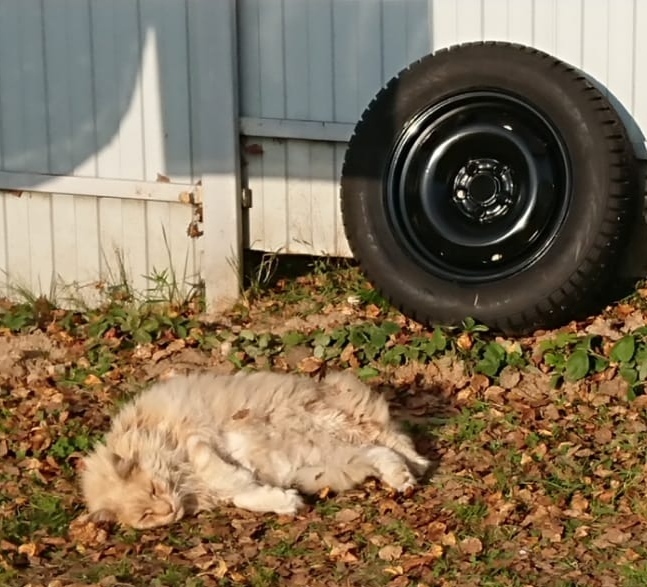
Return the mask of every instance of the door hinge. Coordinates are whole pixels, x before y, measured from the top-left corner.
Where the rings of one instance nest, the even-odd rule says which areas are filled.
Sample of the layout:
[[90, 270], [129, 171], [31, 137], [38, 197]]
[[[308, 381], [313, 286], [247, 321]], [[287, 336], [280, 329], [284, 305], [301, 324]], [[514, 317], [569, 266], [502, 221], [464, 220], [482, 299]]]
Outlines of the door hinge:
[[252, 190], [247, 187], [243, 187], [241, 193], [241, 202], [243, 209], [247, 209], [252, 207]]

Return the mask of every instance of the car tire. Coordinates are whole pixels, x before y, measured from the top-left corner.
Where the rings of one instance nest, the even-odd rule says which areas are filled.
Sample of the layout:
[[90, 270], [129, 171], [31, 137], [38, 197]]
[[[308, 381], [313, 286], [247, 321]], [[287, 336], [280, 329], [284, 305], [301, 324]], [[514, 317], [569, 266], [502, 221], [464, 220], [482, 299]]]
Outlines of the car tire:
[[640, 169], [625, 127], [607, 98], [577, 69], [543, 52], [516, 44], [487, 42], [458, 45], [420, 59], [391, 80], [368, 106], [356, 126], [345, 155], [341, 184], [341, 206], [346, 236], [361, 269], [381, 293], [404, 313], [423, 323], [457, 325], [468, 316], [507, 333], [520, 333], [557, 326], [595, 310], [608, 290], [641, 209]]

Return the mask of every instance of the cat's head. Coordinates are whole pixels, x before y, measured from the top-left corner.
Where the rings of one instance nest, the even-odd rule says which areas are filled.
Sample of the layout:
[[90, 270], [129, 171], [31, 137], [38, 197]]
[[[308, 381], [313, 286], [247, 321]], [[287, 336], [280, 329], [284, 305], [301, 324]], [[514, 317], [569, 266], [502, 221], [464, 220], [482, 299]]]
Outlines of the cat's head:
[[149, 467], [136, 456], [122, 457], [101, 444], [94, 452], [84, 460], [84, 468], [82, 472], [82, 488], [91, 521], [113, 521], [139, 529], [146, 529], [169, 524], [183, 518], [184, 512], [181, 497], [168, 475], [151, 472]]

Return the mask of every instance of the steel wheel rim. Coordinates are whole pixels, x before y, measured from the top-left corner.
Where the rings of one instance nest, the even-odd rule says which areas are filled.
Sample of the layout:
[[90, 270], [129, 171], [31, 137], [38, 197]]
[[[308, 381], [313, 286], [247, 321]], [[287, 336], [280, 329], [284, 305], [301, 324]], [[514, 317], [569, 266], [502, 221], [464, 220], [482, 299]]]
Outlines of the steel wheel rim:
[[420, 112], [405, 126], [395, 143], [385, 177], [385, 207], [391, 229], [404, 250], [430, 273], [456, 282], [485, 282], [504, 278], [525, 270], [541, 258], [559, 233], [571, 199], [571, 165], [563, 139], [548, 118], [521, 99], [501, 91], [484, 91], [458, 94]]

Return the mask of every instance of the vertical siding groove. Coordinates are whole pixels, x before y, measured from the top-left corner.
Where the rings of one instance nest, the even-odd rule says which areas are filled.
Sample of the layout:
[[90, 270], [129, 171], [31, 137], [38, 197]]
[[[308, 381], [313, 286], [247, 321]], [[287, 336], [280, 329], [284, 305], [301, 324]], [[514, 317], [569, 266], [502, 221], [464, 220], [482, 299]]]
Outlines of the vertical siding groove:
[[632, 46], [631, 53], [632, 51], [631, 86], [631, 98], [630, 111], [635, 114], [637, 105], [636, 100], [636, 92], [638, 75], [637, 62], [638, 55], [637, 52], [637, 40], [638, 36], [637, 17], [637, 0], [633, 0], [632, 5]]
[[[379, 25], [378, 29], [380, 32], [381, 39], [380, 64], [379, 68], [380, 74], [380, 79], [384, 85], [386, 78], [385, 65], [384, 36], [384, 0], [379, 1]], [[407, 21], [409, 20], [408, 18], [410, 10], [410, 5], [408, 2], [405, 9]], [[360, 104], [360, 111], [364, 110], [363, 109]]]
[[46, 32], [44, 8], [44, 0], [40, 0], [39, 4], [40, 20], [41, 52], [41, 57], [43, 65], [44, 78], [43, 83], [45, 118], [46, 153], [47, 167], [47, 172], [51, 174], [53, 170], [52, 161], [52, 154], [51, 150], [52, 140], [52, 134], [51, 123], [52, 119], [51, 104], [49, 96], [49, 90], [47, 82], [48, 63], [46, 45]]
[[89, 44], [90, 58], [91, 97], [92, 117], [92, 131], [94, 143], [93, 156], [94, 175], [99, 176], [98, 149], [97, 106], [97, 90], [96, 69], [94, 65], [96, 62], [96, 55], [95, 38], [93, 34], [94, 10], [93, 11], [94, 0], [88, 0], [88, 29], [90, 32], [90, 40]]
[[334, 72], [336, 61], [336, 38], [337, 34], [336, 30], [335, 21], [334, 0], [329, 0], [330, 11], [331, 33], [331, 40], [330, 45], [332, 69], [330, 80], [332, 92], [332, 120], [336, 121], [338, 120], [336, 98], [337, 92], [336, 75], [335, 77]]
[[283, 77], [282, 108], [283, 114], [286, 118], [288, 115], [288, 99], [287, 95], [288, 79], [289, 73], [287, 67], [286, 44], [286, 36], [285, 32], [287, 29], [285, 6], [285, 0], [280, 0], [281, 22], [282, 26], [280, 31], [284, 34], [280, 34], [281, 42], [281, 56], [282, 68], [284, 73]]
[[[156, 176], [151, 177], [148, 162], [147, 134], [146, 121], [146, 112], [147, 106], [143, 98], [145, 90], [145, 64], [142, 64], [142, 68], [137, 78], [137, 83], [141, 98], [138, 109], [139, 113], [138, 127], [141, 138], [142, 178], [150, 180]], [[140, 51], [140, 59], [144, 60], [144, 53], [147, 49], [146, 45], [151, 42], [142, 25], [142, 5], [141, 0], [135, 0], [136, 12], [136, 28], [138, 35]], [[159, 53], [160, 48], [158, 43], [155, 47]], [[159, 54], [157, 59], [156, 67], [159, 62]], [[159, 148], [159, 137], [158, 142], [155, 147]], [[155, 35], [157, 31], [154, 31], [150, 34]], [[162, 174], [162, 168], [157, 171]], [[154, 148], [151, 144], [149, 148]]]
[[6, 206], [6, 195], [0, 191], [0, 227], [1, 231], [0, 236], [0, 295], [7, 295], [7, 290], [9, 277], [8, 272], [9, 267], [8, 258], [8, 236]]

